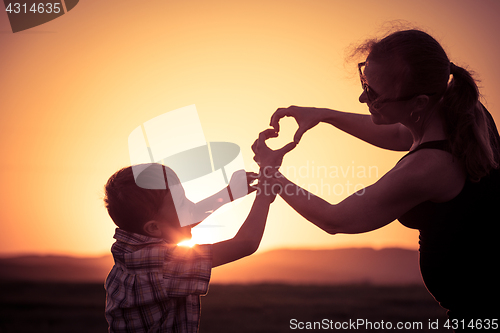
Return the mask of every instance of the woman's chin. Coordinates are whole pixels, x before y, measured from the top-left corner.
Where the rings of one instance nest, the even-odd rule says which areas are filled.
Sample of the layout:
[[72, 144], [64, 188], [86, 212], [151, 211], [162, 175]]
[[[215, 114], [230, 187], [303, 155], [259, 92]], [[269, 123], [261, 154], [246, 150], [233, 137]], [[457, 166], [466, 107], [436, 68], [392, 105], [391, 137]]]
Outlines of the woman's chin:
[[371, 112], [371, 119], [373, 123], [377, 125], [384, 124], [383, 119], [380, 115], [375, 113]]
[[381, 115], [380, 114], [371, 112], [371, 119], [374, 124], [379, 125], [388, 125], [396, 123], [392, 121], [390, 121], [388, 119]]

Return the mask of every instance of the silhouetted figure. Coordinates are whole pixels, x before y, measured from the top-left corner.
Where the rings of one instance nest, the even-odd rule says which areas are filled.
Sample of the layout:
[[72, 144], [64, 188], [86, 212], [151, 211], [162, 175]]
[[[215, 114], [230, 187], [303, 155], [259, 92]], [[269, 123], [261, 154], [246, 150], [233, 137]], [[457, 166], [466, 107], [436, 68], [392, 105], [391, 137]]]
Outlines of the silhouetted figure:
[[[366, 232], [380, 228], [398, 219], [403, 225], [420, 230], [420, 266], [423, 279], [429, 291], [448, 312], [451, 327], [457, 330], [465, 329], [477, 332], [479, 328], [493, 328], [493, 319], [497, 319], [500, 313], [497, 263], [499, 258], [498, 250], [500, 189], [499, 171], [500, 153], [500, 138], [492, 117], [479, 101], [479, 92], [475, 81], [467, 70], [451, 63], [441, 45], [428, 34], [418, 30], [407, 30], [393, 33], [380, 40], [370, 40], [357, 48], [356, 53], [368, 54], [366, 61], [358, 65], [363, 91], [358, 100], [368, 105], [370, 116], [325, 109], [293, 106], [276, 110], [271, 119], [271, 126], [279, 132], [279, 119], [286, 116], [295, 117], [299, 127], [293, 140], [298, 143], [305, 132], [321, 122], [328, 123], [371, 144], [385, 149], [410, 152], [374, 184], [336, 204], [331, 204], [298, 187], [278, 172], [273, 175], [272, 181], [280, 185], [282, 198], [301, 215], [330, 234], [343, 233], [353, 234]], [[264, 159], [269, 152], [263, 140], [258, 139], [253, 147], [256, 161]]]
[[[200, 296], [207, 293], [212, 267], [222, 265], [252, 254], [258, 249], [263, 233], [270, 205], [276, 197], [270, 191], [258, 190], [265, 185], [267, 180], [260, 177], [256, 188], [249, 186], [258, 175], [241, 170], [234, 173], [228, 187], [232, 188], [233, 178], [243, 177], [235, 182], [249, 187], [249, 191], [233, 191], [233, 193], [246, 193], [258, 189], [255, 200], [247, 218], [235, 236], [231, 239], [213, 244], [197, 245], [191, 247], [177, 246], [180, 242], [191, 238], [191, 228], [230, 200], [225, 189], [197, 203], [191, 202], [186, 196], [180, 181], [172, 169], [155, 163], [123, 168], [110, 177], [105, 187], [105, 204], [111, 218], [118, 227], [114, 236], [116, 240], [111, 249], [115, 263], [106, 280], [106, 308], [105, 313], [109, 326], [109, 332], [173, 332], [194, 333], [198, 331], [200, 316]], [[296, 145], [292, 144], [285, 149], [267, 155], [261, 166], [265, 168], [279, 168], [284, 154]], [[136, 175], [134, 167], [142, 171]]]

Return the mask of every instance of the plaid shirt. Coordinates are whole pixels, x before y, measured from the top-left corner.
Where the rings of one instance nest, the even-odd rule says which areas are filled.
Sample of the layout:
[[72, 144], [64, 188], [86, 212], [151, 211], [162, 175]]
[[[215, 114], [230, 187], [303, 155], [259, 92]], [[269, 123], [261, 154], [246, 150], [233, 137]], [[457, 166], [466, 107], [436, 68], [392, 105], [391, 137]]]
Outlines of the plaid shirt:
[[212, 262], [211, 245], [196, 245], [191, 248], [169, 244], [162, 239], [149, 237], [124, 231], [118, 228], [114, 237], [117, 241], [113, 245], [111, 249], [115, 263], [105, 282], [106, 294], [106, 308], [105, 313], [109, 326], [109, 332], [197, 332], [200, 318], [200, 296], [207, 293], [211, 272]]

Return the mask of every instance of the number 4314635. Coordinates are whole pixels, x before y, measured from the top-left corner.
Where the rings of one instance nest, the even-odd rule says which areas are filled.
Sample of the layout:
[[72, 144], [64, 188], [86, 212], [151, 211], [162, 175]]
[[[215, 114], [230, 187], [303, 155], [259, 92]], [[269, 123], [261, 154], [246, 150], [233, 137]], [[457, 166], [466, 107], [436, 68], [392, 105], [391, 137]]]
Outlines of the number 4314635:
[[480, 329], [493, 330], [497, 330], [499, 327], [498, 319], [485, 319], [481, 320], [481, 319], [467, 321], [463, 320], [452, 319], [451, 321], [449, 318], [443, 326], [449, 329], [464, 329], [468, 328], [482, 330]]
[[30, 7], [25, 2], [24, 4], [18, 3], [9, 3], [6, 8], [6, 12], [11, 13], [17, 14], [22, 13], [40, 13], [38, 14], [45, 13], [54, 13], [56, 14], [61, 12], [60, 3], [33, 3]]

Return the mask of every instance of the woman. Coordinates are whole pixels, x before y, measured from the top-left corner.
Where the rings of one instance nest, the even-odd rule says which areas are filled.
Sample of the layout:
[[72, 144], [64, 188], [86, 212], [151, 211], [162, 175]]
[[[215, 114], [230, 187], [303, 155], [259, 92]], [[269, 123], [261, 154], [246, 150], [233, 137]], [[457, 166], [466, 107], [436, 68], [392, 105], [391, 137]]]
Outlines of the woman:
[[420, 266], [423, 279], [428, 289], [439, 303], [448, 310], [451, 325], [455, 330], [484, 327], [486, 322], [491, 326], [499, 312], [497, 283], [499, 275], [497, 265], [499, 250], [494, 244], [499, 230], [498, 206], [500, 199], [499, 163], [500, 159], [500, 139], [492, 117], [479, 101], [478, 88], [468, 71], [451, 63], [441, 45], [426, 33], [416, 30], [407, 30], [393, 33], [379, 41], [371, 40], [358, 49], [368, 51], [366, 61], [358, 65], [363, 91], [358, 100], [367, 104], [371, 115], [360, 115], [325, 109], [296, 107], [278, 109], [271, 118], [272, 129], [263, 131], [252, 147], [257, 161], [274, 153], [280, 161], [283, 153], [271, 151], [264, 142], [267, 138], [278, 135], [280, 118], [287, 116], [295, 117], [299, 127], [294, 138], [295, 143], [299, 142], [302, 135], [320, 122], [328, 123], [375, 146], [396, 151], [410, 151], [393, 168], [374, 184], [336, 204], [331, 204], [299, 188], [275, 170], [268, 174], [281, 189], [280, 194], [285, 201], [306, 219], [330, 234], [342, 233], [353, 234], [366, 232], [380, 228], [398, 219], [403, 225], [420, 230]]

